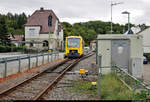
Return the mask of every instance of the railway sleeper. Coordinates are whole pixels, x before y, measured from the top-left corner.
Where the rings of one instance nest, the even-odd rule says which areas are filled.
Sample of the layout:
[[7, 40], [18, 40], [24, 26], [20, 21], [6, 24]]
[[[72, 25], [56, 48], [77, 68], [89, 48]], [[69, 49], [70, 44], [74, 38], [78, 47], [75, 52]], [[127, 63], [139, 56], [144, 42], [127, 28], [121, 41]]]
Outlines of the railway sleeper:
[[55, 88], [66, 88], [75, 87], [72, 85], [68, 86], [70, 85], [66, 86], [58, 86]]
[[47, 71], [44, 73], [55, 73], [60, 74], [60, 72], [55, 72], [51, 71]]

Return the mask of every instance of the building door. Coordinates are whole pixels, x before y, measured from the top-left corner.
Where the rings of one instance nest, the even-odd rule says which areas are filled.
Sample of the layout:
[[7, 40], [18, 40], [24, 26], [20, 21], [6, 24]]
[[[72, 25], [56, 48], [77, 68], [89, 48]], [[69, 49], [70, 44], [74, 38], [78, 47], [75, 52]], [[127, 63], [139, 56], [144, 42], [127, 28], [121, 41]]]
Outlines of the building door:
[[111, 43], [111, 54], [112, 64], [114, 64], [126, 70], [127, 71], [129, 71], [129, 67], [130, 53], [130, 45], [129, 47], [130, 43], [129, 40], [112, 40]]

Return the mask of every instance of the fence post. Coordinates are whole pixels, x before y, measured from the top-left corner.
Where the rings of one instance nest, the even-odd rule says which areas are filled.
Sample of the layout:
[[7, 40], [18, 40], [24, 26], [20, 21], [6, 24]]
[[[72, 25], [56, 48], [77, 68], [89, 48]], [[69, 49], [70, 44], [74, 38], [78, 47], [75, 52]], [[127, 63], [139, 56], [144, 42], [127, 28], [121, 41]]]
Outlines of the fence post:
[[135, 93], [136, 89], [136, 79], [134, 82], [134, 88], [133, 92]]
[[58, 60], [59, 58], [59, 52], [58, 54]]
[[48, 54], [48, 63], [49, 61], [49, 52]]
[[52, 63], [53, 55], [53, 54], [51, 54], [51, 61]]
[[19, 66], [18, 72], [21, 72], [21, 61], [20, 56], [18, 56]]
[[28, 69], [30, 69], [30, 60], [31, 56], [29, 55], [28, 55]]
[[36, 56], [36, 68], [38, 65], [38, 53]]
[[8, 76], [7, 75], [7, 58], [4, 58], [5, 64], [4, 77]]
[[101, 86], [101, 74], [102, 74], [101, 70], [102, 72], [101, 67], [101, 56], [98, 56], [98, 64], [97, 62], [98, 66], [98, 88], [97, 93], [100, 100], [101, 98], [101, 92], [100, 94]]
[[125, 73], [124, 72], [122, 73], [123, 77], [123, 81], [125, 82]]
[[43, 57], [42, 64], [44, 64], [44, 54], [42, 54]]
[[150, 94], [150, 90], [148, 88], [148, 96]]
[[112, 65], [112, 70], [116, 75], [116, 70], [114, 65]]
[[55, 54], [55, 61], [56, 59], [56, 52]]

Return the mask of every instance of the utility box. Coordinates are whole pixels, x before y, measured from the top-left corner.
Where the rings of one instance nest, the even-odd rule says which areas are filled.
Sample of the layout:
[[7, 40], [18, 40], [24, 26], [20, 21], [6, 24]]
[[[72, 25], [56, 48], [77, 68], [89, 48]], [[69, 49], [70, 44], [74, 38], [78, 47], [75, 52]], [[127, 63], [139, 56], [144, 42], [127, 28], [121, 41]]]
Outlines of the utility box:
[[140, 60], [144, 60], [141, 58], [132, 58], [131, 61], [131, 67], [132, 67], [130, 72], [132, 72], [132, 75], [138, 77], [136, 78], [140, 78], [142, 75], [141, 71], [142, 73], [142, 68], [143, 62]]
[[104, 35], [98, 35], [97, 40], [97, 55], [101, 55], [102, 56], [101, 61], [102, 72], [103, 74], [107, 73], [111, 71], [111, 67], [112, 65], [116, 65], [125, 70], [129, 73], [135, 77], [140, 78], [142, 78], [143, 73], [142, 68], [143, 70], [143, 48], [142, 44], [143, 38], [141, 35], [131, 35], [113, 34], [108, 34]]

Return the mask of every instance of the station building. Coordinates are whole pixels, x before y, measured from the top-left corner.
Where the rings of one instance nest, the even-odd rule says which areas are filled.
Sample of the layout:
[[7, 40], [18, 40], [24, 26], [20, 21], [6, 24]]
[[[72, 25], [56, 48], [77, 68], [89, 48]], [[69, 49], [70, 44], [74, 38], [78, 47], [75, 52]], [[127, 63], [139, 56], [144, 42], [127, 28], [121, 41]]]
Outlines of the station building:
[[60, 50], [60, 51], [64, 49], [63, 33], [63, 29], [60, 22], [58, 18], [52, 10], [45, 10], [44, 8], [40, 8], [40, 10], [36, 10], [28, 19], [27, 23], [25, 25], [25, 41], [31, 43], [26, 43], [27, 48], [40, 49], [40, 50], [46, 48], [54, 50]]

